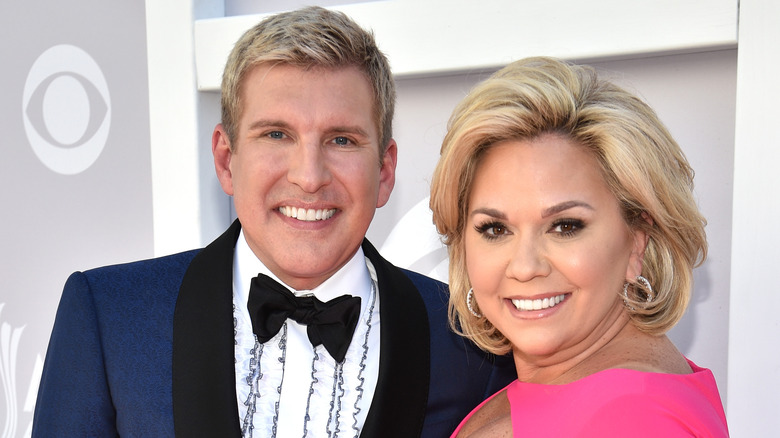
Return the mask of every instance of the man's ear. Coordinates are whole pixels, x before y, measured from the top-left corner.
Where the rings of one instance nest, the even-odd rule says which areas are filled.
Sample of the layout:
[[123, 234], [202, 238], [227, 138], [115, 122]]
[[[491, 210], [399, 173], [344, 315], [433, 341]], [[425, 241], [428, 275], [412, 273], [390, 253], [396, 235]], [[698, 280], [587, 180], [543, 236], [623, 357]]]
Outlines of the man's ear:
[[379, 177], [379, 190], [376, 208], [384, 206], [388, 202], [391, 193], [394, 187], [395, 179], [395, 174], [397, 162], [397, 145], [394, 139], [390, 139], [387, 146], [383, 157], [382, 158]]
[[212, 151], [216, 173], [224, 192], [228, 195], [233, 196], [232, 173], [230, 166], [233, 152], [231, 146], [229, 138], [221, 123], [215, 127], [212, 137]]

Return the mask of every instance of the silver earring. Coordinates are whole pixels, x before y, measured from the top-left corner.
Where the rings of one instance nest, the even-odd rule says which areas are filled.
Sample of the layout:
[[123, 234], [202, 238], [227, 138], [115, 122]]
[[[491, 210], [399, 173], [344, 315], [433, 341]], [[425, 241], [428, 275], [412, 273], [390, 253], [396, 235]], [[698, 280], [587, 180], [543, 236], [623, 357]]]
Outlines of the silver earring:
[[[636, 277], [637, 283], [641, 285], [644, 289], [644, 291], [647, 296], [646, 303], [652, 302], [654, 298], [654, 293], [651, 285], [649, 281], [644, 277], [640, 275]], [[629, 305], [628, 288], [630, 283], [626, 282], [623, 289], [624, 303], [629, 310], [633, 311], [637, 310], [633, 306]]]
[[473, 288], [470, 288], [467, 295], [466, 300], [468, 309], [472, 315], [478, 318], [482, 318], [482, 315], [475, 311], [472, 305], [473, 292]]
[[644, 286], [645, 292], [647, 296], [646, 302], [649, 303], [653, 301], [654, 297], [654, 293], [651, 285], [649, 281], [644, 277], [640, 275], [636, 277], [637, 283], [641, 283]]

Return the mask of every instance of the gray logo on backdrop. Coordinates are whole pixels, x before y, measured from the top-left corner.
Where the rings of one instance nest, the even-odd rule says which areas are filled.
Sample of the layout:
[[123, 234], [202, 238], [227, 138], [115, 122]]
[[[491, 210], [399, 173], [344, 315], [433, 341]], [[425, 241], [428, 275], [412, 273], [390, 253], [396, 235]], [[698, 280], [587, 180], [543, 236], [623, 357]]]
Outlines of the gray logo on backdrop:
[[111, 109], [109, 91], [104, 75], [95, 60], [81, 48], [71, 45], [57, 45], [43, 52], [32, 65], [24, 87], [22, 108], [25, 132], [35, 154], [44, 165], [55, 172], [66, 175], [78, 174], [89, 168], [97, 159], [104, 148], [108, 135], [111, 117]]
[[[32, 424], [31, 420], [22, 436], [15, 434], [21, 425], [19, 423], [22, 417], [20, 411], [31, 413], [34, 409], [35, 401], [43, 366], [43, 360], [39, 354], [36, 359], [31, 379], [26, 396], [24, 404], [19, 403], [16, 371], [18, 365], [23, 365], [18, 353], [20, 340], [24, 327], [14, 327], [0, 318], [0, 385], [3, 391], [6, 404], [4, 416], [0, 415], [0, 419], [5, 419], [5, 424], [0, 437], [9, 438], [16, 436], [30, 437]], [[0, 316], [1, 318], [5, 303], [0, 303]]]

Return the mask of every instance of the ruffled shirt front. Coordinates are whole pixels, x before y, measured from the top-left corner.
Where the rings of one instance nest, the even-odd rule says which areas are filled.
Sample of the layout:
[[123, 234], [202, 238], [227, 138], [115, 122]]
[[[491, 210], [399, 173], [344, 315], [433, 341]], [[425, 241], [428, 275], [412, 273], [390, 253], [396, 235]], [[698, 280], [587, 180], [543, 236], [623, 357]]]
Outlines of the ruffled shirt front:
[[289, 319], [276, 336], [264, 344], [256, 342], [247, 308], [250, 280], [261, 272], [279, 281], [254, 255], [241, 232], [236, 244], [234, 263], [234, 306], [236, 382], [240, 422], [244, 437], [285, 437], [330, 436], [357, 437], [366, 419], [378, 379], [380, 329], [378, 285], [373, 267], [360, 248], [352, 259], [333, 276], [315, 289], [308, 291], [290, 291], [297, 295], [312, 294], [324, 302], [346, 293], [361, 298], [360, 318], [344, 361], [338, 365], [321, 344], [315, 348], [309, 342], [305, 326]]
[[[688, 361], [694, 372], [689, 374], [652, 373], [626, 369], [608, 369], [567, 384], [559, 385], [534, 384], [515, 381], [506, 388], [511, 410], [513, 436], [518, 437], [695, 437], [728, 437], [727, 422], [715, 380], [711, 371]], [[455, 437], [466, 422], [486, 401], [472, 411], [451, 436]]]

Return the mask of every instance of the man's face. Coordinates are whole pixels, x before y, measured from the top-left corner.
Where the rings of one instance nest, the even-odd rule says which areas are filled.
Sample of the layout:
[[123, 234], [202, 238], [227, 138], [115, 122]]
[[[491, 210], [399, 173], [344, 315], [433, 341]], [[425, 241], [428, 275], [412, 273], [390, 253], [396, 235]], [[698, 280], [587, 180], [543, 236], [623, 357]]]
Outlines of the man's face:
[[231, 152], [229, 141], [221, 125], [216, 126], [212, 141], [216, 170], [224, 191], [232, 197], [249, 246], [258, 258], [280, 279], [295, 289], [312, 289], [331, 276], [353, 256], [359, 247], [376, 209], [386, 203], [394, 185], [397, 147], [394, 141], [390, 142], [383, 157], [379, 157], [379, 132], [374, 117], [372, 88], [363, 74], [355, 68], [326, 69], [316, 68], [306, 70], [292, 65], [258, 65], [244, 78], [241, 96], [243, 111], [237, 127], [235, 143]]

